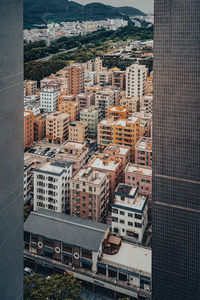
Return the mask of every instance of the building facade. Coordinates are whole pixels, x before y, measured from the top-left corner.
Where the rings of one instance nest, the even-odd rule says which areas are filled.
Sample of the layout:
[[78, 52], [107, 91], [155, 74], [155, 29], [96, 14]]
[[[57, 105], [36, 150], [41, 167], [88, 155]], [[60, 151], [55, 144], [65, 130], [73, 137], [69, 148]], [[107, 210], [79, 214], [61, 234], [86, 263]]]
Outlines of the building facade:
[[147, 166], [152, 167], [152, 139], [147, 137], [141, 137], [138, 141], [135, 147], [135, 163], [138, 165], [143, 166]]
[[147, 75], [147, 69], [145, 65], [134, 64], [132, 65], [126, 69], [126, 97], [136, 97], [140, 99], [144, 96], [145, 92], [145, 87]]
[[96, 93], [95, 96], [95, 104], [99, 109], [100, 114], [101, 118], [105, 118], [107, 113], [107, 110], [114, 105], [114, 94], [111, 90], [107, 89], [108, 90], [101, 91]]
[[23, 239], [23, 149], [24, 114], [23, 103], [23, 5], [22, 0], [17, 1], [13, 0], [9, 1], [4, 0], [0, 2], [0, 51], [1, 55], [0, 70], [0, 160], [1, 167], [0, 178], [0, 188], [1, 192], [0, 199], [0, 254], [0, 299], [8, 300], [12, 299], [23, 300], [23, 249], [22, 245]]
[[88, 137], [91, 138], [95, 138], [97, 135], [97, 127], [100, 115], [99, 113], [99, 109], [97, 107], [93, 106], [90, 107], [85, 109], [81, 111], [80, 112], [80, 121], [87, 122], [88, 126]]
[[40, 108], [47, 112], [55, 112], [57, 110], [58, 106], [58, 99], [59, 91], [53, 88], [44, 88], [40, 93]]
[[77, 95], [81, 93], [84, 93], [85, 88], [84, 75], [84, 67], [80, 64], [75, 64], [68, 67], [67, 68], [67, 93], [70, 95]]
[[115, 122], [113, 117], [111, 118], [109, 118], [101, 120], [98, 125], [98, 131], [97, 138], [98, 148], [102, 150], [106, 148], [111, 142], [112, 144], [113, 134], [113, 126]]
[[33, 112], [28, 111], [24, 111], [24, 148], [28, 148], [29, 147], [33, 144], [34, 138], [34, 117]]
[[115, 196], [114, 202], [112, 205], [112, 232], [116, 235], [124, 238], [131, 241], [141, 244], [143, 239], [148, 220], [148, 216], [147, 211], [148, 213], [147, 197], [141, 194], [138, 194], [138, 188], [134, 186], [120, 183], [117, 187], [114, 194]]
[[46, 136], [47, 142], [52, 143], [58, 144], [62, 144], [68, 138], [69, 132], [69, 117], [67, 114], [63, 114], [58, 112], [50, 114], [46, 117]]
[[105, 172], [96, 171], [90, 168], [85, 167], [80, 169], [70, 180], [70, 215], [76, 216], [87, 219], [90, 219], [98, 222], [105, 221], [107, 216], [109, 201], [109, 174]]
[[184, 299], [198, 300], [200, 296], [200, 236], [199, 232], [200, 206], [199, 196], [200, 192], [200, 158], [199, 154], [200, 144], [200, 108], [199, 93], [200, 81], [199, 72], [200, 66], [199, 47], [200, 25], [200, 2], [195, 0], [155, 0], [154, 18], [155, 22], [154, 33], [154, 92], [153, 115], [153, 214], [153, 257], [152, 261], [153, 273], [153, 300]]
[[87, 138], [88, 128], [88, 123], [86, 122], [81, 121], [77, 121], [70, 124], [69, 129], [69, 141], [71, 141], [83, 143], [85, 142]]
[[69, 212], [69, 180], [72, 176], [72, 163], [61, 161], [47, 161], [34, 169], [34, 211], [38, 210], [38, 208], [43, 208], [61, 213]]

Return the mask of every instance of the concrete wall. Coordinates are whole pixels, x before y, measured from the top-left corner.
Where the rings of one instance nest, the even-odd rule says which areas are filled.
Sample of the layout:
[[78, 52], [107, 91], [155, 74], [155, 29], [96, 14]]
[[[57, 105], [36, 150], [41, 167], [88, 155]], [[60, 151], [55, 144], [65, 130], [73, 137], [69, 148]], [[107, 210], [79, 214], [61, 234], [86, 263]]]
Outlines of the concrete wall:
[[0, 185], [0, 299], [9, 300], [14, 300], [23, 299], [23, 142], [23, 73], [23, 0], [1, 0], [0, 3], [0, 93]]

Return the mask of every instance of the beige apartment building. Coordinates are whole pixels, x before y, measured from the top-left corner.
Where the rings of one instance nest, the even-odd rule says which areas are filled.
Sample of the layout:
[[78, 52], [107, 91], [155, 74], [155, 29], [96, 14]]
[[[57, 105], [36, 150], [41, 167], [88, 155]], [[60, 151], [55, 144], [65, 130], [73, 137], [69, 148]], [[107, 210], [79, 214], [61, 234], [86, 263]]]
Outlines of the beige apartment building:
[[97, 138], [98, 148], [102, 150], [106, 148], [111, 142], [112, 144], [113, 126], [115, 122], [114, 117], [112, 117], [110, 118], [104, 119], [100, 121], [98, 125], [98, 129]]
[[93, 170], [91, 167], [80, 168], [80, 170], [74, 174], [70, 181], [70, 191], [71, 189], [70, 198], [70, 213], [71, 215], [87, 219], [90, 219], [94, 221], [101, 222], [106, 220], [109, 202], [109, 174], [106, 172]]
[[69, 126], [69, 117], [67, 114], [63, 114], [59, 112], [58, 112], [50, 114], [46, 118], [46, 136], [47, 142], [52, 143], [58, 144], [62, 144], [68, 138]]
[[135, 98], [133, 97], [129, 98], [125, 97], [122, 97], [120, 100], [120, 105], [121, 107], [125, 107], [129, 108], [129, 115], [131, 115], [136, 112], [139, 111], [140, 103], [139, 98]]
[[87, 122], [80, 121], [76, 121], [76, 122], [71, 123], [69, 127], [69, 141], [71, 141], [83, 143], [85, 142], [87, 138], [88, 126]]
[[99, 109], [97, 107], [93, 106], [90, 107], [85, 109], [80, 112], [80, 121], [87, 122], [88, 126], [88, 137], [91, 138], [95, 138], [97, 134], [97, 127], [99, 119]]
[[24, 83], [24, 96], [28, 96], [35, 95], [37, 92], [37, 81], [25, 80]]
[[96, 93], [95, 98], [95, 104], [99, 109], [100, 114], [102, 118], [105, 118], [107, 114], [107, 110], [111, 107], [114, 106], [114, 94], [112, 90], [108, 89], [101, 91]]

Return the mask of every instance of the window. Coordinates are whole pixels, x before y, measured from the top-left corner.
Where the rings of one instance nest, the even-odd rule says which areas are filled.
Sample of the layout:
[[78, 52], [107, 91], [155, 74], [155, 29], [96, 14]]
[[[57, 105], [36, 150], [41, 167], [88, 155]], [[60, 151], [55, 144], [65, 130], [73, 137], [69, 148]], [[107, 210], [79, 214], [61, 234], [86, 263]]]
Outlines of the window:
[[124, 201], [125, 199], [125, 197], [121, 197], [121, 200]]
[[120, 215], [124, 215], [125, 214], [124, 211], [120, 211]]
[[133, 226], [133, 222], [128, 222], [129, 227], [130, 226]]
[[142, 228], [142, 224], [135, 222], [135, 227], [138, 228]]
[[120, 218], [120, 223], [123, 224], [125, 223], [123, 219], [122, 221]]
[[118, 214], [118, 209], [114, 208], [112, 208], [112, 212], [116, 214]]
[[112, 222], [117, 222], [118, 224], [118, 218], [116, 217], [112, 217]]
[[132, 213], [128, 213], [128, 217], [133, 217], [133, 214]]
[[135, 214], [135, 218], [141, 220], [142, 219], [142, 215], [140, 214]]

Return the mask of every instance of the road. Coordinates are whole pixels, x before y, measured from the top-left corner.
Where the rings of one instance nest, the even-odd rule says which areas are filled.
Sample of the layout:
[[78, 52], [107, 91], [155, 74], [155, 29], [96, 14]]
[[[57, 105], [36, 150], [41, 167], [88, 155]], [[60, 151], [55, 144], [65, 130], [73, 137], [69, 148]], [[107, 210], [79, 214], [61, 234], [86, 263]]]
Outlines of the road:
[[35, 60], [36, 61], [46, 61], [52, 58], [53, 55], [55, 55], [67, 53], [73, 51], [74, 51], [79, 47], [77, 47], [70, 49], [66, 50], [53, 54], [51, 54], [45, 57]]

